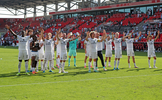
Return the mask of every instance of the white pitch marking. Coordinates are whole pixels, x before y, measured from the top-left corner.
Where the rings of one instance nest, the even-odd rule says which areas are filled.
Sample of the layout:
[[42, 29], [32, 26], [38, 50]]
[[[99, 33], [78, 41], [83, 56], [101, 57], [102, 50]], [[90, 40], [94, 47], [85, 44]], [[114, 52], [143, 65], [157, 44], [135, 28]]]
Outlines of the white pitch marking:
[[4, 87], [17, 86], [31, 85], [40, 84], [44, 84], [55, 83], [59, 83], [72, 82], [86, 81], [96, 80], [107, 79], [123, 78], [135, 77], [148, 76], [153, 76], [158, 75], [162, 75], [162, 74], [151, 74], [149, 75], [142, 75], [132, 76], [128, 76], [114, 77], [101, 78], [89, 79], [76, 80], [62, 81], [48, 82], [37, 83], [23, 84], [7, 85], [0, 85], [0, 87]]

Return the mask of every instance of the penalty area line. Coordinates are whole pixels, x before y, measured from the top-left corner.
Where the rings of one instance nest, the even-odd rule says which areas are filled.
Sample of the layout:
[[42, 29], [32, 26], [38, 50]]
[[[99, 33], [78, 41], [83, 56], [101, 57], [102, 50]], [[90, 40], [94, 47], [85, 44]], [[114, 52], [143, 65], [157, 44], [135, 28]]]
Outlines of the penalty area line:
[[133, 77], [131, 78], [136, 77], [140, 77], [149, 76], [153, 76], [162, 75], [162, 74], [151, 74], [149, 75], [140, 75], [132, 76], [128, 76], [114, 77], [101, 78], [87, 79], [75, 80], [61, 81], [47, 82], [36, 83], [22, 84], [6, 85], [0, 85], [0, 87], [5, 87], [18, 86], [32, 85], [42, 84], [45, 84], [58, 83], [73, 82], [85, 81], [98, 80], [107, 79], [111, 79], [120, 78], [118, 79], [123, 78], [128, 78]]

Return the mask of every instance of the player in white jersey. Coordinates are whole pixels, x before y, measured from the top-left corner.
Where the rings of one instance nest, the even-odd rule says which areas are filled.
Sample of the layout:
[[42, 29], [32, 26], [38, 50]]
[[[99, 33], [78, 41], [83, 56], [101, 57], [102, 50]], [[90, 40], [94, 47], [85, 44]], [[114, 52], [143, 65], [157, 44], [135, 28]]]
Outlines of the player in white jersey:
[[[34, 40], [31, 38], [28, 40], [28, 47], [27, 45], [28, 49], [27, 47], [28, 50], [29, 60], [31, 59], [31, 53], [30, 46], [30, 42]], [[26, 29], [27, 36], [30, 35], [34, 34], [33, 33], [33, 30], [31, 29], [27, 30]], [[32, 72], [32, 62], [30, 65], [30, 72]], [[28, 71], [29, 73], [29, 70]], [[29, 62], [29, 61], [28, 61], [28, 62]]]
[[42, 31], [41, 34], [41, 36], [44, 42], [45, 48], [45, 57], [43, 67], [43, 73], [45, 73], [45, 66], [47, 61], [49, 61], [49, 72], [54, 72], [51, 70], [52, 66], [52, 60], [54, 56], [55, 55], [51, 52], [53, 52], [52, 49], [53, 51], [52, 47], [53, 49], [52, 44], [55, 39], [56, 38], [52, 38], [51, 39], [52, 35], [53, 34], [49, 33], [46, 35], [46, 39], [44, 39], [44, 34], [43, 36], [44, 31]]
[[[61, 44], [61, 49], [60, 47], [61, 52], [60, 57], [59, 72], [59, 73], [63, 72], [64, 73], [68, 73], [64, 70], [65, 64], [66, 59], [67, 61], [67, 43], [70, 41], [72, 41], [78, 38], [80, 35], [75, 38], [71, 39], [69, 39], [70, 35], [70, 32], [67, 36], [67, 40], [66, 37], [66, 33], [62, 33], [62, 38], [59, 38], [58, 34], [59, 35], [61, 30], [59, 28], [59, 31], [57, 31], [57, 38]], [[62, 67], [62, 71], [61, 69]]]
[[151, 35], [150, 36], [150, 31], [147, 37], [148, 53], [147, 52], [148, 56], [148, 60], [149, 68], [151, 68], [150, 63], [150, 58], [153, 57], [154, 59], [154, 66], [153, 64], [154, 68], [158, 68], [155, 66], [156, 62], [156, 57], [154, 45], [154, 40], [155, 42], [158, 38], [160, 33], [160, 31], [156, 32], [158, 33], [155, 39], [151, 39], [154, 37]]
[[[86, 67], [86, 61], [89, 55], [90, 51], [89, 52], [90, 47], [88, 46], [90, 46], [89, 42], [85, 40], [84, 43], [85, 54], [84, 67], [85, 69]], [[92, 69], [92, 64], [90, 64], [90, 65]], [[91, 63], [91, 62], [90, 61], [90, 63]]]
[[[90, 50], [89, 57], [89, 62], [88, 66], [89, 68], [89, 72], [91, 72], [90, 66], [90, 62], [91, 62], [93, 58], [94, 62], [93, 61], [94, 65], [93, 63], [94, 67], [94, 72], [98, 72], [96, 69], [96, 60], [98, 56], [97, 55], [97, 42], [102, 42], [104, 38], [103, 39], [104, 34], [102, 37], [102, 39], [100, 40], [96, 38], [95, 37], [95, 33], [97, 32], [94, 31], [89, 32], [91, 33], [87, 32], [87, 34], [86, 39], [84, 39], [90, 43], [90, 48], [89, 52]], [[89, 39], [89, 37], [90, 37], [90, 38]]]
[[[55, 52], [55, 41], [54, 41], [52, 43], [52, 54], [53, 52], [52, 56], [53, 54], [52, 61], [52, 70], [54, 70], [55, 69], [54, 64]], [[56, 37], [54, 37], [54, 39], [55, 40]]]
[[20, 75], [20, 72], [22, 60], [26, 61], [25, 62], [25, 66], [26, 74], [29, 75], [31, 75], [27, 72], [28, 68], [28, 59], [29, 59], [27, 47], [29, 45], [27, 43], [29, 39], [37, 34], [38, 33], [29, 36], [25, 36], [25, 31], [22, 31], [22, 36], [20, 36], [13, 32], [8, 25], [5, 25], [6, 28], [16, 37], [19, 42], [19, 54], [18, 58], [19, 60], [18, 69], [18, 73], [15, 75]]
[[115, 48], [115, 56], [114, 65], [114, 69], [115, 71], [116, 62], [116, 60], [118, 60], [117, 64], [117, 68], [116, 69], [119, 70], [118, 66], [119, 66], [120, 59], [122, 56], [122, 47], [121, 46], [122, 38], [119, 38], [119, 34], [117, 31], [115, 34], [115, 39], [114, 37], [114, 33], [112, 33], [112, 39], [114, 40]]
[[[60, 58], [61, 50], [61, 41], [60, 43], [58, 39], [56, 39], [56, 43], [57, 47], [56, 48], [57, 53], [56, 57], [57, 55], [56, 60], [56, 65], [59, 69]], [[61, 37], [62, 33], [61, 33], [57, 36], [59, 36], [60, 39]]]
[[112, 52], [112, 43], [113, 39], [110, 39], [110, 36], [108, 34], [106, 38], [105, 36], [104, 42], [105, 41], [106, 48], [105, 55], [106, 59], [105, 57], [105, 68], [107, 64], [107, 59], [109, 58], [108, 68], [109, 67], [111, 67], [110, 62], [111, 62]]
[[[104, 58], [103, 58], [103, 54], [102, 54], [103, 46], [102, 45], [104, 45], [102, 43], [103, 40], [103, 41], [105, 36], [102, 37], [100, 37], [100, 33], [99, 32], [96, 32], [96, 34], [95, 34], [95, 38], [97, 38], [98, 39], [98, 41], [101, 41], [101, 42], [97, 42], [97, 55], [98, 55], [97, 59], [96, 59], [96, 68], [98, 70], [98, 65], [97, 65], [97, 62], [98, 62], [98, 57], [100, 58], [102, 65], [104, 71], [108, 70], [105, 68], [105, 64], [104, 64]], [[104, 35], [106, 35], [106, 31], [105, 30], [103, 30]], [[102, 39], [103, 38], [103, 39]], [[101, 40], [102, 40], [102, 41]]]
[[[133, 50], [133, 42], [136, 41], [137, 39], [139, 39], [140, 36], [141, 35], [141, 32], [140, 31], [138, 37], [135, 38], [131, 38], [132, 35], [133, 34], [133, 32], [128, 34], [126, 37], [124, 32], [123, 32], [123, 35], [124, 36], [123, 39], [124, 41], [126, 41], [126, 45], [127, 45], [128, 66], [129, 66], [129, 68], [131, 68], [131, 66], [130, 66], [130, 56], [132, 56], [133, 62], [134, 63], [134, 68], [139, 68], [136, 66], [136, 64], [135, 64], [135, 57], [134, 56], [136, 55], [134, 54], [134, 50]], [[128, 37], [128, 38], [127, 38]], [[127, 39], [126, 39], [127, 38]]]
[[37, 65], [37, 73], [38, 71], [39, 60], [41, 61], [41, 71], [43, 71], [43, 62], [45, 54], [44, 53], [44, 43], [41, 37], [41, 33], [39, 36], [39, 44], [41, 47], [42, 48], [38, 51], [39, 55], [39, 58]]

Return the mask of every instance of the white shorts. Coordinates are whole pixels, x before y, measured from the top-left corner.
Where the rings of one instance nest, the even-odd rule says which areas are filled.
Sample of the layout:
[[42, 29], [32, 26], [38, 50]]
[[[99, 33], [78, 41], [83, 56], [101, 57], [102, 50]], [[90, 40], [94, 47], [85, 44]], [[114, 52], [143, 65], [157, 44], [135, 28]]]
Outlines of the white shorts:
[[28, 49], [28, 54], [30, 60], [31, 58], [31, 50]]
[[115, 58], [121, 58], [122, 56], [122, 50], [121, 49], [117, 49], [116, 51], [115, 49]]
[[148, 56], [149, 57], [156, 57], [155, 50], [148, 50], [148, 54], [147, 52]]
[[53, 53], [51, 52], [45, 52], [45, 60], [48, 60], [46, 61], [51, 60], [53, 59]]
[[38, 61], [39, 59], [39, 53], [37, 52], [31, 52], [31, 57], [35, 56], [35, 60]]
[[61, 50], [57, 50], [57, 57], [59, 55], [60, 57], [61, 53]]
[[105, 57], [112, 57], [112, 50], [106, 50], [105, 55]]
[[85, 56], [89, 56], [89, 52], [88, 50], [85, 54]]
[[39, 52], [39, 58], [40, 60], [44, 60], [44, 55], [45, 57], [44, 52]]
[[97, 53], [98, 52], [90, 52], [89, 54], [89, 58], [94, 59], [98, 58]]
[[19, 52], [18, 59], [21, 60], [28, 60], [29, 59], [28, 52], [27, 50], [20, 50]]
[[135, 50], [127, 50], [127, 56], [135, 56], [134, 51]]
[[60, 60], [67, 60], [67, 51], [63, 51], [60, 56]]

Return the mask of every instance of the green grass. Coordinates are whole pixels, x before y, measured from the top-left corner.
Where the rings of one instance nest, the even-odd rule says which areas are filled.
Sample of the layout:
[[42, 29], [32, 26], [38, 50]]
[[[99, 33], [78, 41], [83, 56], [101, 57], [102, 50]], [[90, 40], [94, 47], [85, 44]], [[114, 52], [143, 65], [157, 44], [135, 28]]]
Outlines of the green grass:
[[[24, 74], [25, 69], [24, 62], [22, 63], [21, 76], [16, 76], [18, 69], [17, 67], [18, 63], [18, 49], [13, 47], [0, 47], [0, 100], [58, 100], [96, 100], [94, 99], [101, 100], [158, 100], [162, 100], [162, 63], [161, 65], [162, 58], [162, 53], [156, 53], [157, 57], [157, 61], [156, 65], [159, 69], [149, 69], [147, 61], [147, 52], [135, 52], [136, 63], [139, 68], [137, 69], [133, 68], [132, 58], [131, 63], [132, 68], [128, 68], [126, 52], [124, 50], [119, 66], [120, 70], [118, 72], [117, 70], [113, 71], [113, 67], [109, 67], [107, 72], [102, 70], [101, 64], [99, 59], [99, 72], [97, 73], [93, 72], [88, 74], [88, 68], [84, 68], [84, 50], [78, 50], [77, 57], [77, 67], [72, 66], [68, 67], [67, 61], [65, 70], [69, 72], [68, 74], [58, 73], [58, 69], [54, 70], [55, 73], [46, 72], [44, 75], [41, 71], [37, 74], [28, 76]], [[114, 58], [113, 54], [111, 65], [113, 66]], [[151, 64], [153, 68], [153, 59], [151, 59]], [[71, 65], [73, 65], [73, 57], [72, 59]]]

